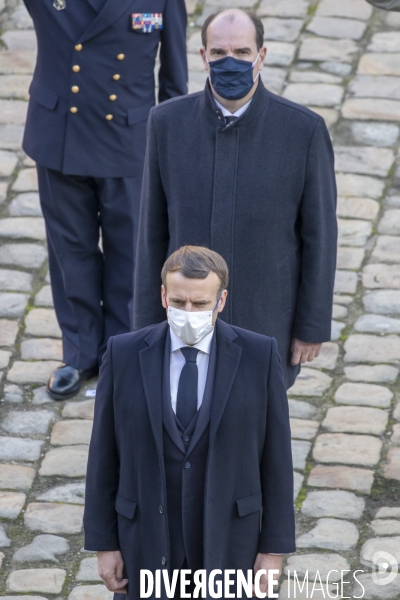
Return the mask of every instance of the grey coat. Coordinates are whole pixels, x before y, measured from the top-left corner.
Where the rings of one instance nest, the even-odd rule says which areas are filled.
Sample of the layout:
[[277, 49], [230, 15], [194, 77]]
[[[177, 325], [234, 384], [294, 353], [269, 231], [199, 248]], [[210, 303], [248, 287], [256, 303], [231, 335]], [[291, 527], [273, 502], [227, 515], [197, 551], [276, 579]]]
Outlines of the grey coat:
[[214, 101], [208, 84], [203, 92], [164, 102], [151, 110], [147, 132], [147, 150], [145, 164], [135, 281], [134, 330], [165, 319], [165, 312], [160, 303], [160, 273], [165, 257], [184, 244], [207, 246], [220, 253], [227, 261], [230, 273], [228, 302], [221, 316], [227, 322], [277, 339], [288, 388], [293, 382], [300, 368], [290, 366], [290, 348], [292, 336], [306, 342], [318, 343], [330, 340], [333, 290], [336, 259], [337, 226], [335, 213], [336, 197], [333, 151], [328, 131], [322, 118], [311, 111], [267, 91], [261, 81], [248, 109], [233, 125], [225, 127], [223, 116]]

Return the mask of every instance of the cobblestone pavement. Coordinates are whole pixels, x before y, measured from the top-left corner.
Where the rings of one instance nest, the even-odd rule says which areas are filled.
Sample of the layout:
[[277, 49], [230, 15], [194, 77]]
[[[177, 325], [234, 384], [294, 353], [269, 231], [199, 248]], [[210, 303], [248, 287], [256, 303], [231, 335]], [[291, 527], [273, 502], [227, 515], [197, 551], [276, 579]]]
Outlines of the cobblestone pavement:
[[[203, 6], [189, 0], [190, 23], [189, 36], [190, 91], [201, 90], [206, 79], [198, 53], [201, 22], [217, 7], [254, 7], [263, 19], [269, 53], [263, 79], [272, 91], [312, 108], [326, 118], [335, 144], [339, 194], [338, 213], [340, 230], [332, 341], [325, 344], [320, 358], [302, 372], [290, 394], [298, 531], [298, 553], [288, 558], [286, 570], [309, 571], [311, 580], [318, 569], [323, 578], [330, 569], [363, 569], [365, 573], [358, 576], [365, 589], [365, 598], [399, 598], [400, 578], [386, 586], [374, 586], [371, 568], [373, 554], [381, 549], [400, 557], [400, 410], [398, 377], [400, 364], [400, 163], [396, 162], [400, 116], [400, 14], [374, 10], [363, 0], [265, 0], [254, 6], [254, 0], [207, 0]], [[5, 598], [100, 600], [112, 597], [99, 582], [94, 554], [83, 552], [82, 521], [85, 467], [92, 420], [95, 382], [85, 388], [77, 399], [63, 403], [51, 402], [43, 385], [61, 358], [60, 333], [53, 309], [47, 269], [44, 225], [40, 212], [34, 163], [20, 150], [29, 84], [35, 61], [35, 39], [30, 20], [20, 0], [0, 0], [1, 41], [0, 66], [0, 367], [2, 371], [0, 421], [0, 596]], [[361, 596], [361, 587], [351, 584], [344, 587], [344, 596]], [[288, 598], [288, 581], [282, 583], [280, 599]], [[312, 598], [324, 598], [319, 591]]]

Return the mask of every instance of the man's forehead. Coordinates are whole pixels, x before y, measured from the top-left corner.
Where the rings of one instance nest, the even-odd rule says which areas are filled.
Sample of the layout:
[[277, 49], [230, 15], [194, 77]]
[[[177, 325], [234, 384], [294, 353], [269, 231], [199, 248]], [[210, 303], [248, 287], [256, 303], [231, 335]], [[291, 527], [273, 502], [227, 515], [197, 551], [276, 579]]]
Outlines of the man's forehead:
[[207, 33], [207, 45], [213, 47], [223, 45], [233, 46], [237, 48], [248, 46], [252, 46], [256, 44], [256, 36], [255, 27], [250, 18], [245, 15], [238, 15], [232, 20], [225, 16], [218, 17], [209, 25]]

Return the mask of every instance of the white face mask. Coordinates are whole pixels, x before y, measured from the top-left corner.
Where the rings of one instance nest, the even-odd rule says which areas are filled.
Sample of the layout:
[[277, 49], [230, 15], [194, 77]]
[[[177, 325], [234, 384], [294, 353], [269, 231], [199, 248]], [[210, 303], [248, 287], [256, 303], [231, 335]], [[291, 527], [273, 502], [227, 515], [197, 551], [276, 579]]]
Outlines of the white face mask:
[[168, 306], [167, 312], [168, 322], [171, 328], [181, 340], [184, 343], [191, 346], [199, 342], [215, 328], [212, 322], [212, 316], [218, 305], [220, 299], [219, 297], [217, 303], [213, 311], [199, 311], [189, 312]]

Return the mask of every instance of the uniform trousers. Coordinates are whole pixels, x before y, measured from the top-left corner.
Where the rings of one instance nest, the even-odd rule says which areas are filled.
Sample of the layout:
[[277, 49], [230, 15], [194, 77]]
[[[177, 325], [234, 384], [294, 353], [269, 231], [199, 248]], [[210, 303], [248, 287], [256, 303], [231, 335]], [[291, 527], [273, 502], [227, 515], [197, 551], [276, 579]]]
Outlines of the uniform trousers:
[[69, 175], [37, 165], [40, 200], [46, 226], [51, 284], [55, 311], [62, 333], [64, 363], [78, 369], [90, 369], [100, 364], [109, 337], [131, 331], [131, 324], [134, 269], [141, 187], [141, 177], [115, 178], [98, 178]]

